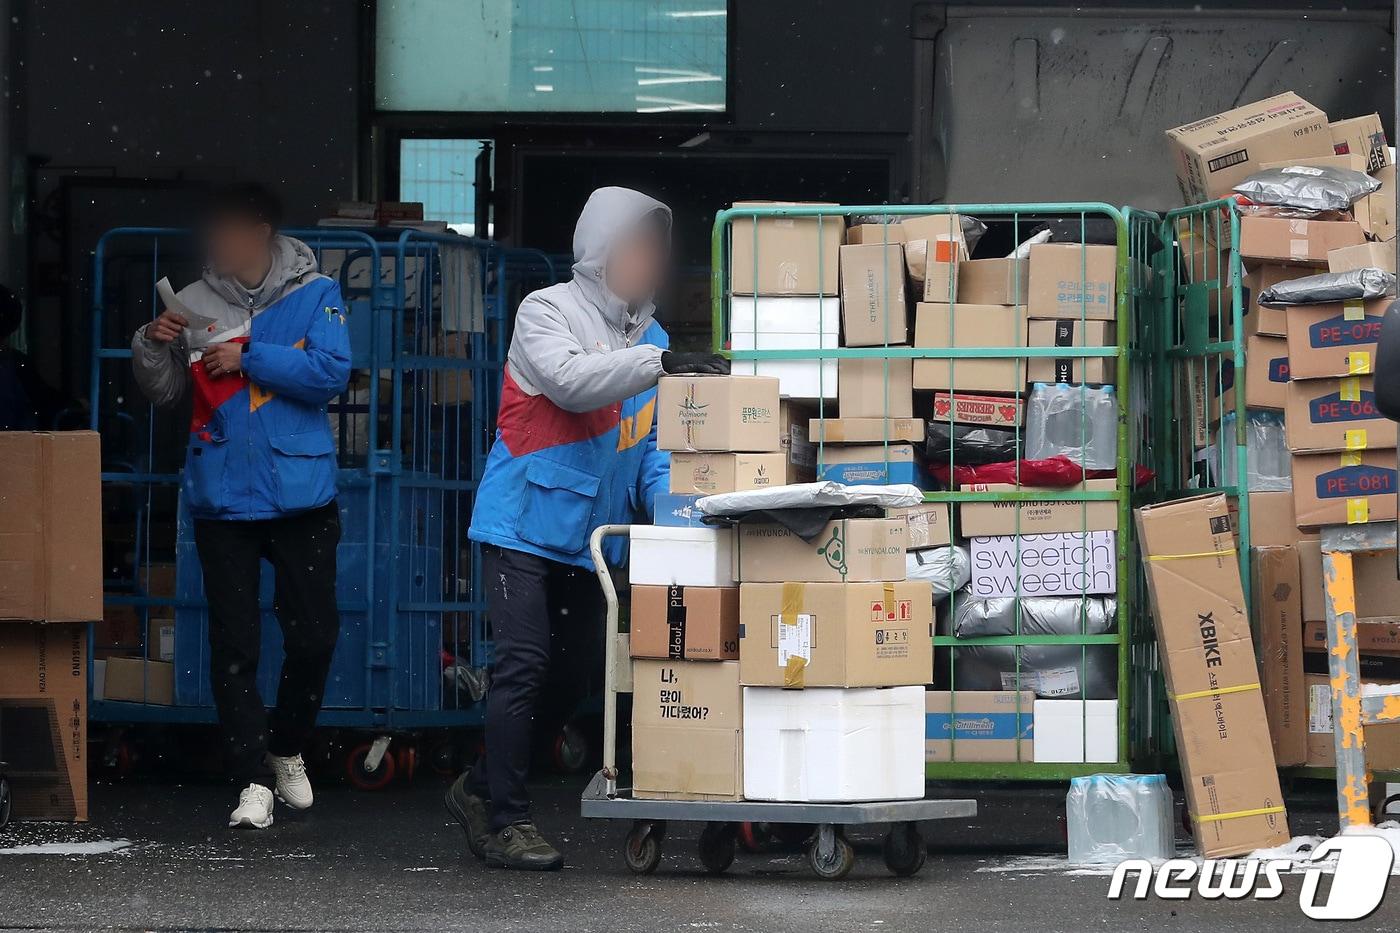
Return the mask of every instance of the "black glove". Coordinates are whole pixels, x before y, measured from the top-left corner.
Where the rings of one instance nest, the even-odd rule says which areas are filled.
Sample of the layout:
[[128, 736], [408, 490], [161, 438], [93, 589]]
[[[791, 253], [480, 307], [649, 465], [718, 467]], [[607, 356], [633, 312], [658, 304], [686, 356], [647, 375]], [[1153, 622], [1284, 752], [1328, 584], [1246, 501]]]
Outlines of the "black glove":
[[707, 374], [726, 375], [730, 373], [730, 361], [721, 355], [699, 352], [679, 352], [663, 351], [661, 358], [662, 370], [667, 374]]

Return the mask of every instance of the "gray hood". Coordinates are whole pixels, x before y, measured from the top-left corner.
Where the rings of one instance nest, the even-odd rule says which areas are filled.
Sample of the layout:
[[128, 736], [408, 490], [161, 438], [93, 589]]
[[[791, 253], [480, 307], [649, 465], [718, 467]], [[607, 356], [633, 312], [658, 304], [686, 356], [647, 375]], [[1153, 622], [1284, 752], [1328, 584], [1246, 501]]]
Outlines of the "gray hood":
[[278, 235], [273, 242], [273, 261], [267, 276], [261, 284], [251, 289], [245, 287], [232, 276], [220, 276], [206, 269], [202, 279], [214, 292], [239, 307], [250, 310], [259, 310], [276, 300], [287, 286], [308, 273], [317, 271], [317, 263], [314, 252], [301, 241], [285, 235]]
[[672, 213], [665, 204], [638, 191], [620, 187], [603, 187], [592, 192], [579, 216], [573, 237], [574, 283], [592, 303], [601, 309], [612, 323], [625, 331], [647, 320], [655, 310], [652, 301], [639, 308], [631, 309], [607, 289], [604, 278], [608, 257], [619, 239], [629, 233], [653, 213], [662, 213], [668, 232], [671, 225]]

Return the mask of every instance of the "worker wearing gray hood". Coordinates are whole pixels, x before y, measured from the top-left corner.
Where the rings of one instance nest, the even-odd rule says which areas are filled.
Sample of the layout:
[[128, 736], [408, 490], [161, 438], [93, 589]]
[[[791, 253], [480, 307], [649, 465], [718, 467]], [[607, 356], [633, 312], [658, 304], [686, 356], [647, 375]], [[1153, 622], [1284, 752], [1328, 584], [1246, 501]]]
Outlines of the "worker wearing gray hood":
[[487, 605], [495, 646], [495, 665], [487, 701], [486, 751], [472, 771], [461, 776], [447, 794], [447, 807], [463, 825], [473, 853], [495, 866], [554, 870], [562, 865], [562, 856], [542, 838], [530, 820], [526, 783], [535, 703], [548, 672], [552, 624], [600, 636], [601, 599], [586, 548], [591, 533], [598, 525], [650, 520], [655, 495], [667, 489], [669, 456], [655, 448], [656, 384], [662, 373], [727, 373], [728, 361], [712, 354], [670, 352], [666, 333], [654, 319], [654, 299], [669, 261], [671, 214], [666, 205], [637, 191], [609, 186], [592, 192], [578, 220], [573, 241], [573, 279], [532, 293], [520, 304], [504, 371], [497, 434], [477, 493], [469, 536], [482, 546]]

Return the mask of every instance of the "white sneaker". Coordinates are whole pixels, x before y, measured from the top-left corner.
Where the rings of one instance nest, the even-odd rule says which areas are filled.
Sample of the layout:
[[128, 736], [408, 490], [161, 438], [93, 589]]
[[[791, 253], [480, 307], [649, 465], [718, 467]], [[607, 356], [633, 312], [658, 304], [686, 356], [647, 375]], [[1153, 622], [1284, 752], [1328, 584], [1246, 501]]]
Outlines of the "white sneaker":
[[270, 789], [257, 783], [250, 783], [240, 794], [238, 807], [231, 813], [228, 826], [240, 828], [263, 829], [273, 824], [274, 797]]
[[301, 754], [289, 757], [279, 757], [269, 754], [266, 758], [267, 763], [275, 775], [276, 795], [284, 803], [293, 809], [304, 810], [313, 804], [313, 791], [306, 774], [304, 763]]

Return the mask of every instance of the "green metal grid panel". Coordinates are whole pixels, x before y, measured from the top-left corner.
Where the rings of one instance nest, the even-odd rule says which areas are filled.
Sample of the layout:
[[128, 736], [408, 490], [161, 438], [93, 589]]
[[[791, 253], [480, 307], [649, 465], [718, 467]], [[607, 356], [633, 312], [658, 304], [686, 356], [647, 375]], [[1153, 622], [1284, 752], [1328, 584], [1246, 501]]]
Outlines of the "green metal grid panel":
[[[877, 359], [886, 360], [886, 393], [889, 389], [888, 361], [901, 358], [949, 360], [951, 386], [956, 386], [957, 360], [1015, 358], [1022, 384], [1027, 361], [1038, 358], [1114, 359], [1116, 368], [1115, 391], [1118, 401], [1116, 487], [1113, 491], [999, 492], [942, 491], [925, 493], [925, 502], [948, 502], [956, 538], [956, 505], [977, 502], [1020, 503], [1040, 501], [1079, 502], [1084, 511], [1092, 501], [1113, 501], [1117, 507], [1116, 563], [1117, 617], [1113, 632], [1087, 635], [1087, 609], [1081, 609], [1081, 635], [1022, 635], [1021, 612], [1017, 603], [1016, 634], [965, 638], [936, 634], [935, 649], [946, 649], [950, 676], [956, 671], [956, 651], [985, 644], [1014, 648], [1016, 683], [1021, 684], [1021, 647], [1041, 645], [1080, 646], [1080, 672], [1087, 669], [1089, 647], [1106, 645], [1115, 648], [1117, 717], [1117, 762], [1047, 763], [1030, 761], [929, 763], [926, 774], [933, 779], [1063, 780], [1086, 774], [1129, 770], [1129, 732], [1131, 707], [1130, 638], [1136, 581], [1133, 569], [1135, 546], [1130, 512], [1135, 461], [1130, 419], [1136, 388], [1130, 381], [1130, 356], [1136, 331], [1130, 294], [1130, 236], [1125, 213], [1110, 205], [1095, 203], [1037, 203], [1033, 204], [854, 206], [772, 205], [736, 207], [718, 212], [712, 234], [712, 295], [714, 348], [735, 361]], [[1102, 347], [928, 348], [898, 345], [887, 338], [884, 346], [737, 351], [728, 349], [728, 304], [733, 295], [758, 294], [758, 223], [764, 218], [815, 219], [819, 239], [825, 225], [856, 217], [874, 218], [887, 229], [882, 242], [899, 242], [888, 228], [903, 218], [917, 216], [948, 216], [950, 234], [957, 214], [1010, 225], [1011, 242], [1021, 243], [1037, 221], [1052, 218], [1077, 220], [1083, 242], [1091, 219], [1108, 220], [1116, 232], [1115, 345]], [[753, 283], [731, 283], [731, 229], [734, 237], [751, 236], [750, 250], [755, 257]], [[819, 250], [816, 259], [818, 283], [825, 280], [827, 258]], [[1080, 324], [1089, 320], [1087, 299], [1080, 297]], [[825, 417], [828, 402], [818, 391], [817, 415]], [[1020, 333], [1025, 334], [1025, 306], [1018, 308]], [[1087, 252], [1081, 252], [1081, 276], [1086, 278]], [[1017, 712], [1029, 717], [1033, 710], [1021, 707], [1018, 694]], [[824, 444], [818, 443], [819, 469], [824, 459]], [[1081, 440], [1087, 428], [1087, 418], [1081, 418]], [[957, 691], [953, 692], [952, 710], [957, 713]], [[1016, 426], [1018, 450], [1022, 428]]]

